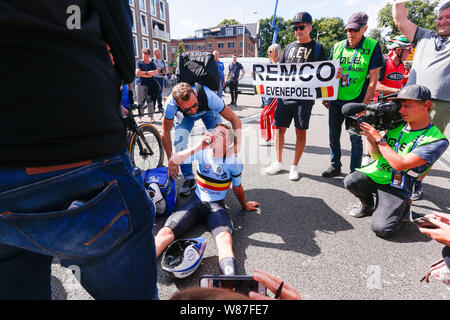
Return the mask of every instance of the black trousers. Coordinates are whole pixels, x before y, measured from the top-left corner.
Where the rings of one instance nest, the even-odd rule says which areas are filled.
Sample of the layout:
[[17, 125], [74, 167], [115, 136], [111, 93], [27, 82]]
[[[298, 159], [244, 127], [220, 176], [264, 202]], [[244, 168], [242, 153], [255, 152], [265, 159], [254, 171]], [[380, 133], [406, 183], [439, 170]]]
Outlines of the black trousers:
[[235, 104], [237, 103], [238, 91], [238, 81], [236, 80], [232, 80], [230, 81], [230, 85], [231, 103], [229, 104]]
[[374, 202], [373, 194], [375, 194], [377, 199], [371, 222], [371, 229], [380, 237], [386, 237], [394, 233], [400, 229], [405, 215], [409, 214], [410, 205], [408, 197], [399, 190], [389, 185], [382, 185], [376, 183], [363, 173], [356, 171], [346, 176], [344, 180], [344, 184], [347, 190], [359, 198], [362, 203], [373, 206]]

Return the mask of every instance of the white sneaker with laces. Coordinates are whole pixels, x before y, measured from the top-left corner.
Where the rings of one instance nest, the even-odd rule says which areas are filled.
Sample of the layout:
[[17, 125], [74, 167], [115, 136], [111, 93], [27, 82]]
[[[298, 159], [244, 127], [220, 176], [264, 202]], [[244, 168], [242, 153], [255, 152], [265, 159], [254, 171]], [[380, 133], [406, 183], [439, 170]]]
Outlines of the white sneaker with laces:
[[289, 178], [290, 180], [295, 181], [299, 179], [299, 177], [298, 166], [296, 166], [292, 165], [290, 169]]
[[273, 162], [270, 166], [265, 169], [265, 173], [269, 175], [275, 175], [280, 172], [283, 168], [282, 163], [280, 162]]

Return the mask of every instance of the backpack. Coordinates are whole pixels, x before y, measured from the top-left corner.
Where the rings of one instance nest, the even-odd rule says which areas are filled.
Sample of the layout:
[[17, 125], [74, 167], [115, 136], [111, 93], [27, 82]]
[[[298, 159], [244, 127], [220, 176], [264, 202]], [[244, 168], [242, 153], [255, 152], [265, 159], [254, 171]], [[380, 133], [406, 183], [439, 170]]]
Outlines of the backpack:
[[168, 169], [167, 167], [159, 167], [157, 168], [149, 169], [141, 173], [144, 183], [146, 189], [155, 206], [156, 212], [156, 216], [167, 216], [171, 214], [174, 210], [176, 203], [177, 196], [176, 189], [176, 184], [174, 179], [169, 176]]
[[192, 52], [184, 52], [178, 55], [177, 62], [176, 75], [179, 82], [186, 82], [193, 86], [196, 82], [206, 86], [213, 91], [217, 91], [219, 89], [220, 81], [220, 75], [213, 53], [194, 51]]

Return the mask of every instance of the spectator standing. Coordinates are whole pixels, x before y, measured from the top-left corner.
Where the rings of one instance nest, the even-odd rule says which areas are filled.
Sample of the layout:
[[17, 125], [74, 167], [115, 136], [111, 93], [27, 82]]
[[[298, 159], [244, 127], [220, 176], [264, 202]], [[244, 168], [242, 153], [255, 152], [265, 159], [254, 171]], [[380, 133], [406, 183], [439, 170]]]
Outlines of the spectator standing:
[[159, 83], [155, 81], [154, 77], [159, 71], [155, 65], [150, 59], [151, 53], [150, 49], [144, 47], [141, 51], [143, 55], [143, 59], [136, 62], [136, 77], [137, 75], [136, 84], [136, 89], [137, 101], [139, 108], [138, 110], [139, 118], [142, 122], [143, 113], [146, 105], [148, 110], [150, 120], [153, 121], [153, 117], [152, 112], [154, 112], [154, 108], [159, 90]]
[[[3, 91], [0, 97], [0, 138], [0, 300], [36, 299], [41, 300], [51, 299], [51, 265], [54, 257], [59, 258], [63, 266], [77, 268], [81, 284], [94, 299], [158, 299], [157, 270], [153, 231], [155, 209], [146, 192], [140, 173], [133, 168], [127, 150], [126, 130], [120, 107], [120, 84], [134, 81], [135, 65], [131, 27], [132, 19], [128, 1], [42, 0], [37, 4], [26, 0], [0, 1], [0, 59], [7, 62], [0, 69], [0, 83]], [[80, 25], [76, 23], [77, 15], [66, 14], [72, 10], [83, 13]], [[113, 66], [105, 41], [109, 44], [115, 61]], [[18, 119], [23, 112], [28, 117], [21, 117], [21, 129], [17, 130]], [[31, 64], [34, 71], [28, 72]]]
[[217, 91], [217, 96], [218, 94], [219, 98], [222, 98], [223, 94], [223, 89], [225, 85], [224, 68], [224, 63], [219, 60], [220, 56], [220, 54], [218, 51], [214, 51], [213, 54], [219, 71], [220, 77], [219, 88]]
[[152, 61], [155, 65], [159, 72], [156, 76], [155, 74], [155, 79], [158, 83], [159, 85], [159, 90], [157, 98], [157, 103], [158, 111], [162, 111], [163, 109], [162, 98], [162, 94], [164, 86], [164, 75], [168, 74], [167, 67], [167, 63], [162, 59], [161, 58], [161, 52], [159, 48], [155, 48], [153, 51], [154, 55], [154, 59]]
[[[439, 10], [436, 25], [436, 31], [429, 30], [419, 27], [408, 20], [407, 12], [403, 3], [394, 4], [392, 7], [392, 14], [396, 25], [409, 41], [416, 45], [413, 63], [408, 81], [408, 85], [414, 84], [425, 85], [430, 89], [433, 102], [435, 106], [433, 111], [430, 114], [432, 123], [437, 126], [443, 134], [450, 120], [450, 38], [450, 1], [447, 1]], [[415, 184], [411, 200], [417, 200], [421, 197], [423, 190], [422, 182], [425, 176], [422, 176]]]
[[[283, 169], [282, 160], [282, 154], [284, 146], [284, 139], [286, 130], [290, 125], [293, 118], [294, 120], [296, 135], [295, 155], [290, 169], [289, 180], [299, 180], [298, 164], [303, 153], [306, 143], [306, 132], [309, 127], [309, 123], [314, 100], [310, 100], [278, 99], [278, 105], [275, 111], [274, 118], [274, 135], [276, 154], [276, 161], [265, 169], [266, 174], [273, 175], [277, 174]], [[283, 52], [279, 61], [281, 63], [302, 63], [326, 60], [325, 52], [322, 45], [311, 39], [310, 34], [312, 27], [312, 18], [310, 14], [306, 12], [300, 12], [295, 15], [292, 23], [294, 32], [297, 40], [287, 45]]]
[[[366, 13], [358, 12], [351, 15], [345, 27], [347, 39], [335, 44], [332, 49], [330, 59], [340, 61], [340, 65], [343, 69], [338, 91], [338, 100], [329, 102], [324, 100], [323, 104], [329, 109], [329, 133], [331, 160], [331, 166], [321, 174], [324, 177], [334, 177], [340, 175], [342, 166], [341, 159], [341, 146], [340, 142], [342, 127], [345, 117], [341, 114], [342, 105], [352, 102], [368, 104], [371, 100], [375, 92], [376, 86], [378, 82], [379, 70], [383, 65], [383, 58], [380, 45], [375, 39], [367, 38], [363, 35], [367, 30], [367, 25], [368, 17]], [[361, 137], [355, 134], [350, 134], [351, 148], [351, 152], [350, 171], [353, 172], [357, 168], [361, 167], [362, 156], [363, 152], [363, 145]]]
[[236, 106], [237, 104], [238, 92], [238, 87], [239, 81], [243, 78], [245, 74], [245, 70], [241, 63], [240, 64], [237, 60], [237, 56], [238, 55], [234, 54], [232, 63], [230, 64], [228, 68], [227, 81], [229, 82], [230, 86], [231, 101], [229, 105], [232, 106]]
[[[273, 144], [272, 137], [272, 125], [276, 108], [278, 104], [278, 99], [268, 98], [270, 99], [262, 98], [264, 107], [260, 117], [260, 130], [261, 140], [259, 144], [263, 146], [269, 146]], [[269, 55], [270, 62], [274, 64], [279, 62], [282, 52], [280, 44], [273, 44], [269, 46], [267, 51], [268, 57]]]

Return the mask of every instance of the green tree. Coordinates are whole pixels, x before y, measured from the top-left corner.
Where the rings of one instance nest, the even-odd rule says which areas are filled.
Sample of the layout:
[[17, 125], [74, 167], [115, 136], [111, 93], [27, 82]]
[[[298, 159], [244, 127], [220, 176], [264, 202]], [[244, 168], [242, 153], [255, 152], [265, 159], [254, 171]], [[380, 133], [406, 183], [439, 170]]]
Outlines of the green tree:
[[387, 47], [387, 43], [386, 39], [382, 36], [382, 32], [381, 29], [372, 29], [367, 36], [374, 39], [378, 41], [381, 47], [383, 53], [388, 51]]
[[310, 36], [316, 41], [318, 33], [319, 35], [318, 41], [324, 46], [325, 53], [328, 59], [332, 46], [336, 43], [346, 39], [346, 34], [344, 28], [344, 21], [341, 19], [343, 18], [335, 17], [324, 18], [315, 19], [313, 22], [311, 31]]
[[[318, 32], [320, 33], [319, 41], [323, 46], [328, 58], [332, 46], [336, 43], [346, 38], [343, 19], [335, 17], [336, 18], [321, 18], [313, 21], [312, 29], [310, 35], [315, 40]], [[284, 49], [288, 43], [296, 41], [296, 37], [291, 25], [292, 20], [285, 20], [281, 17], [276, 17], [276, 23], [279, 29], [277, 43]], [[272, 17], [260, 20], [260, 31], [262, 39], [262, 56], [267, 57], [267, 49], [272, 43], [274, 30], [272, 27]]]
[[[436, 10], [439, 4], [439, 1], [421, 0], [412, 0], [404, 3], [408, 13], [408, 17], [410, 21], [414, 23], [418, 26], [428, 29], [434, 30], [435, 28], [437, 15]], [[390, 29], [387, 35], [391, 38], [397, 36], [401, 34], [399, 30], [395, 25], [392, 15], [392, 6], [388, 4], [378, 12], [378, 27]]]
[[[267, 48], [272, 44], [274, 32], [272, 25], [273, 16], [268, 18], [260, 20], [260, 33], [262, 41], [261, 48], [262, 56], [267, 58]], [[278, 33], [277, 42], [283, 50], [288, 43], [295, 41], [295, 35], [292, 31], [290, 24], [290, 20], [286, 21], [281, 17], [276, 17], [275, 21], [279, 29]]]
[[218, 26], [229, 25], [237, 25], [241, 24], [241, 25], [243, 24], [238, 21], [234, 19], [224, 19], [223, 21], [218, 24]]

